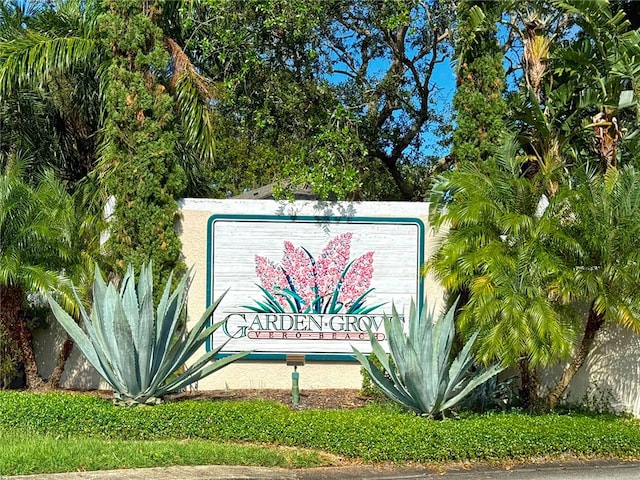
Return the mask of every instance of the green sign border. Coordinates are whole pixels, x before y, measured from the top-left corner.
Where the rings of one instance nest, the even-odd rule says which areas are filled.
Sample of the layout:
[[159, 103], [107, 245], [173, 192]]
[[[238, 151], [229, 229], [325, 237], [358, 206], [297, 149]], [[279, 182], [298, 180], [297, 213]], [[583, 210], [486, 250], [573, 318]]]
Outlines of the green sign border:
[[[355, 216], [351, 217], [341, 216], [336, 217], [328, 216], [297, 216], [275, 215], [227, 214], [214, 214], [209, 217], [207, 224], [207, 246], [206, 309], [212, 304], [213, 250], [213, 236], [216, 220], [234, 220], [240, 222], [249, 222], [260, 221], [278, 223], [325, 223], [336, 224], [340, 223], [357, 224], [383, 224], [416, 225], [418, 229], [418, 269], [416, 273], [418, 280], [418, 293], [417, 306], [421, 310], [424, 297], [424, 279], [420, 274], [420, 267], [425, 263], [425, 224], [419, 217], [365, 217]], [[304, 354], [307, 361], [356, 361], [353, 354]], [[253, 353], [244, 358], [250, 360], [284, 360], [287, 355], [283, 353]], [[206, 352], [211, 351], [210, 339], [206, 340]], [[235, 352], [219, 354], [220, 358]]]

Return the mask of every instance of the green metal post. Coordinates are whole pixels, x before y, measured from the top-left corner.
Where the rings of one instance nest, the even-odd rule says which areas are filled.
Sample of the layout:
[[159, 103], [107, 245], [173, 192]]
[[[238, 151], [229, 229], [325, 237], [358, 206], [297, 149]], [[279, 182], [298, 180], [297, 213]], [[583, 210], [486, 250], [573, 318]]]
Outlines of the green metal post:
[[299, 403], [299, 373], [297, 372], [297, 368], [298, 367], [294, 366], [294, 370], [292, 374], [292, 404], [296, 407]]

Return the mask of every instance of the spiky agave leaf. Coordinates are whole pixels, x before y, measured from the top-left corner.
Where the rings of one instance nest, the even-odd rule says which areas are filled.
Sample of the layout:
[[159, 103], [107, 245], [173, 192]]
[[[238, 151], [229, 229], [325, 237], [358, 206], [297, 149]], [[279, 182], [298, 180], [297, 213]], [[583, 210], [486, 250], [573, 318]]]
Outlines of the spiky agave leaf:
[[393, 306], [391, 316], [385, 318], [385, 331], [389, 345], [391, 361], [370, 329], [368, 330], [373, 352], [381, 367], [377, 367], [364, 355], [353, 347], [354, 355], [371, 377], [373, 383], [390, 399], [419, 414], [434, 417], [453, 407], [475, 388], [504, 369], [500, 364], [492, 366], [478, 374], [473, 374], [469, 371], [473, 361], [471, 350], [477, 334], [470, 339], [453, 361], [449, 359], [454, 336], [454, 313], [457, 301], [445, 315], [434, 322], [434, 311], [428, 311], [426, 299], [424, 307], [419, 311], [412, 300], [407, 325]]
[[115, 398], [127, 404], [156, 403], [165, 395], [177, 391], [194, 382], [247, 355], [250, 352], [242, 352], [220, 359], [214, 360], [224, 344], [199, 358], [182, 372], [176, 375], [206, 341], [224, 322], [210, 325], [210, 317], [223, 298], [224, 294], [206, 310], [193, 329], [185, 334], [183, 338], [177, 334], [186, 300], [186, 289], [190, 271], [183, 277], [174, 291], [170, 292], [171, 278], [167, 281], [156, 314], [153, 309], [152, 268], [151, 263], [141, 268], [137, 289], [133, 267], [128, 268], [118, 291], [112, 283], [106, 284], [98, 267], [96, 266], [93, 290], [93, 309], [90, 316], [80, 304], [82, 320], [86, 329], [86, 334], [70, 316], [53, 298], [49, 298], [49, 303], [56, 318], [102, 377], [114, 390]]

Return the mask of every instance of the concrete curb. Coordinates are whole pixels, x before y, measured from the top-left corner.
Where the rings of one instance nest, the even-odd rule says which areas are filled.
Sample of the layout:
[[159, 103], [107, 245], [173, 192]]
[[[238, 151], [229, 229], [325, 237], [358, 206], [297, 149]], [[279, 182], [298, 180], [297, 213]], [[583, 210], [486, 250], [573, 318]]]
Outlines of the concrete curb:
[[232, 480], [251, 479], [269, 480], [273, 479], [292, 480], [296, 479], [294, 471], [290, 470], [262, 467], [224, 466], [183, 466], [101, 471], [79, 472], [18, 476], [2, 477], [2, 480], [116, 480], [124, 479], [131, 480], [172, 480], [176, 479], [187, 480], [226, 479]]
[[436, 474], [434, 469], [417, 468], [358, 466], [313, 468], [296, 470], [277, 468], [238, 466], [216, 466], [184, 466], [81, 472], [0, 477], [3, 480], [177, 480], [243, 480], [247, 479], [258, 480], [309, 480], [342, 479], [346, 480], [407, 478], [407, 475], [413, 478], [423, 478]]
[[507, 469], [496, 467], [480, 466], [468, 469], [460, 467], [448, 468], [436, 471], [432, 468], [414, 466], [410, 467], [358, 465], [342, 467], [326, 467], [294, 470], [278, 468], [242, 466], [183, 466], [79, 472], [14, 476], [0, 476], [0, 480], [249, 480], [328, 480], [332, 479], [349, 480], [405, 480], [446, 478], [452, 480], [567, 480], [571, 479], [580, 480], [592, 479], [605, 480], [628, 480], [640, 478], [640, 462], [629, 462], [610, 460], [595, 460], [593, 461], [572, 461], [564, 463], [532, 465], [523, 465]]

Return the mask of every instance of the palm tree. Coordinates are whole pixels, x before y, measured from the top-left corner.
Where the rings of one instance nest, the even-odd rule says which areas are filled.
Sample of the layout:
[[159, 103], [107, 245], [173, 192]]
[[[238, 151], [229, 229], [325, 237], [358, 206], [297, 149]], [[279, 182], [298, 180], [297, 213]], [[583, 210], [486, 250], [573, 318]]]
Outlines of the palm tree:
[[[478, 360], [486, 363], [497, 360], [520, 368], [523, 385], [523, 401], [530, 406], [537, 402], [536, 369], [569, 360], [544, 401], [547, 407], [554, 408], [591, 351], [597, 334], [605, 324], [617, 324], [640, 334], [640, 306], [637, 301], [637, 293], [640, 288], [640, 247], [637, 242], [640, 232], [640, 174], [632, 165], [619, 169], [611, 167], [604, 173], [574, 169], [573, 185], [563, 183], [550, 200], [543, 194], [546, 189], [544, 179], [537, 175], [531, 179], [521, 170], [525, 162], [517, 157], [514, 143], [501, 149], [497, 166], [462, 164], [459, 169], [439, 179], [432, 198], [436, 207], [431, 216], [437, 225], [450, 224], [450, 233], [427, 267], [436, 274], [448, 290], [466, 288], [469, 293], [468, 303], [461, 309], [458, 322], [462, 334], [468, 336], [479, 328]], [[580, 304], [589, 306], [588, 317], [580, 319]]]
[[634, 158], [633, 145], [638, 134], [638, 93], [640, 89], [640, 65], [637, 59], [640, 52], [640, 32], [629, 29], [631, 25], [622, 11], [614, 12], [606, 2], [567, 1], [559, 4], [572, 15], [579, 30], [570, 47], [558, 49], [554, 56], [554, 70], [561, 85], [561, 93], [566, 97], [579, 97], [571, 102], [576, 114], [571, 116], [582, 121], [582, 125], [572, 125], [589, 133], [588, 138], [596, 146], [589, 148], [600, 159], [600, 172], [604, 172], [608, 167], [616, 166]]
[[[573, 250], [581, 254], [568, 259], [566, 270], [559, 272], [559, 288], [548, 285], [552, 297], [562, 294], [563, 304], [578, 298], [592, 306], [579, 336], [579, 345], [574, 349], [570, 363], [546, 399], [547, 405], [553, 408], [590, 351], [595, 336], [607, 319], [635, 329], [632, 305], [615, 294], [625, 291], [624, 285], [635, 286], [634, 271], [607, 264], [607, 255], [601, 250], [610, 248], [608, 235], [624, 235], [619, 229], [621, 216], [632, 215], [630, 208], [623, 214], [611, 195], [620, 188], [626, 188], [629, 195], [633, 195], [633, 172], [616, 173], [618, 165], [635, 164], [638, 158], [638, 101], [640, 37], [638, 32], [629, 30], [630, 25], [622, 12], [613, 13], [606, 2], [586, 2], [569, 0], [555, 4], [578, 28], [573, 39], [545, 51], [546, 84], [544, 91], [532, 88], [533, 82], [528, 78], [526, 89], [515, 109], [521, 149], [529, 154], [531, 165], [546, 179], [547, 195], [554, 196], [559, 189], [565, 191], [565, 200], [571, 213], [564, 217], [564, 232], [578, 248]], [[622, 265], [628, 261], [630, 251], [616, 252]], [[524, 61], [525, 66], [541, 64], [533, 56]], [[584, 219], [568, 229], [567, 218]], [[627, 316], [622, 318], [613, 313], [623, 306]], [[593, 225], [608, 225], [608, 233], [598, 231]], [[585, 180], [584, 169], [595, 169], [598, 173], [593, 172]], [[618, 273], [609, 279], [612, 269]], [[609, 178], [607, 187], [603, 175]], [[619, 186], [612, 185], [619, 181], [623, 183]]]
[[640, 73], [636, 58], [640, 52], [640, 34], [629, 30], [629, 23], [622, 12], [613, 14], [606, 2], [572, 1], [527, 3], [525, 13], [517, 12], [523, 2], [513, 2], [514, 21], [510, 28], [520, 37], [522, 45], [522, 79], [519, 91], [510, 97], [518, 141], [523, 151], [527, 153], [530, 162], [529, 175], [539, 172], [545, 177], [547, 193], [553, 196], [574, 166], [582, 166], [585, 159], [598, 156], [601, 170], [633, 157], [633, 148], [639, 133], [637, 126], [637, 96]]
[[547, 403], [550, 408], [554, 408], [591, 351], [596, 335], [605, 324], [618, 324], [640, 335], [640, 306], [637, 300], [637, 293], [640, 288], [640, 247], [637, 242], [640, 235], [640, 173], [632, 165], [619, 169], [611, 167], [603, 174], [591, 173], [583, 176], [581, 186], [572, 192], [571, 205], [571, 215], [565, 217], [566, 229], [580, 244], [580, 255], [578, 264], [572, 269], [565, 270], [552, 287], [551, 293], [567, 302], [583, 301], [589, 305], [589, 310], [580, 341], [563, 373], [549, 393]]
[[477, 359], [486, 364], [496, 361], [519, 368], [523, 382], [522, 393], [524, 403], [532, 407], [537, 401], [537, 385], [535, 371], [538, 366], [548, 366], [569, 357], [576, 332], [575, 314], [548, 294], [549, 286], [560, 273], [573, 266], [567, 262], [578, 246], [564, 231], [557, 215], [563, 205], [562, 194], [547, 200], [545, 180], [540, 174], [531, 176], [522, 171], [527, 166], [527, 158], [516, 154], [518, 145], [510, 138], [499, 150], [496, 162], [488, 161], [478, 164], [464, 163], [456, 170], [437, 178], [432, 197], [432, 220], [438, 227], [448, 223], [450, 230], [445, 241], [427, 266], [450, 292], [465, 289], [469, 299], [459, 312], [458, 327], [466, 339], [479, 329]]
[[[90, 48], [78, 38], [90, 38], [95, 28], [90, 7], [86, 9], [72, 8], [70, 4], [55, 13], [34, 2], [4, 3], [0, 3], [0, 41], [3, 45], [3, 51], [0, 56], [3, 72], [0, 81], [3, 85], [2, 120], [2, 151], [4, 161], [12, 151], [22, 151], [21, 155], [31, 158], [25, 173], [29, 178], [50, 167], [71, 189], [94, 168], [98, 138], [96, 134], [100, 117], [99, 79], [91, 69], [96, 63], [85, 54]], [[78, 58], [84, 57], [85, 61], [74, 65], [72, 71], [46, 72], [47, 67], [35, 60], [43, 60], [39, 55], [46, 55], [46, 50], [62, 48], [65, 37], [75, 32], [78, 39], [69, 40], [66, 50], [72, 50]], [[30, 62], [25, 62], [18, 52], [32, 44], [31, 52], [35, 55]]]
[[[597, 333], [607, 321], [638, 330], [637, 316], [632, 293], [638, 289], [637, 254], [633, 240], [640, 222], [636, 212], [636, 175], [631, 168], [618, 171], [617, 165], [637, 162], [637, 125], [632, 115], [637, 108], [638, 74], [638, 32], [629, 32], [623, 14], [612, 14], [605, 2], [558, 1], [553, 18], [534, 11], [521, 19], [524, 75], [520, 93], [511, 97], [517, 134], [515, 144], [505, 143], [497, 163], [480, 166], [463, 165], [440, 179], [434, 191], [434, 220], [451, 224], [450, 234], [429, 266], [450, 290], [468, 289], [470, 299], [460, 312], [459, 325], [465, 335], [480, 327], [479, 359], [486, 362], [492, 357], [520, 367], [525, 403], [536, 401], [535, 369], [570, 360], [562, 375], [545, 401], [553, 409], [590, 350]], [[562, 44], [554, 42], [551, 27], [558, 22], [574, 22], [581, 28]], [[586, 302], [591, 309], [584, 322], [579, 322], [575, 302]], [[582, 171], [595, 168], [597, 172], [585, 177]]]
[[69, 207], [69, 196], [55, 179], [51, 172], [45, 174], [38, 186], [32, 187], [23, 180], [25, 166], [12, 159], [0, 176], [0, 306], [0, 322], [3, 326], [2, 331], [12, 336], [9, 340], [18, 347], [20, 358], [16, 359], [24, 363], [28, 388], [38, 388], [44, 385], [39, 375], [31, 341], [31, 332], [23, 315], [28, 295], [35, 296], [54, 293], [70, 311], [78, 310], [72, 295], [70, 284], [62, 273], [71, 260], [72, 233], [70, 229], [73, 215]]
[[[84, 305], [91, 297], [91, 287], [96, 261], [100, 261], [102, 255], [100, 243], [101, 234], [106, 230], [107, 226], [101, 210], [91, 207], [95, 200], [95, 186], [87, 186], [87, 182], [81, 182], [80, 187], [70, 196], [62, 195], [62, 209], [68, 212], [69, 227], [71, 231], [71, 257], [64, 267], [65, 277], [69, 279], [76, 289], [77, 296]], [[65, 331], [64, 340], [56, 351], [54, 367], [47, 381], [46, 387], [52, 389], [59, 388], [66, 364], [72, 352], [74, 345], [72, 338]], [[69, 311], [76, 321], [80, 321], [80, 313], [74, 304]]]
[[[59, 0], [47, 5], [24, 2], [1, 2], [0, 7], [0, 95], [6, 98], [26, 87], [57, 93], [61, 96], [66, 93], [67, 98], [59, 98], [57, 102], [71, 102], [74, 110], [85, 108], [96, 109], [95, 105], [86, 106], [86, 100], [94, 101], [97, 96], [101, 102], [109, 80], [108, 68], [114, 60], [114, 53], [106, 49], [99, 29], [98, 18], [107, 11], [100, 0]], [[211, 104], [214, 94], [213, 85], [198, 72], [179, 44], [168, 35], [162, 39], [171, 59], [169, 75], [165, 84], [171, 91], [182, 127], [183, 140], [189, 148], [195, 150], [193, 157], [204, 160], [211, 159], [215, 154], [214, 136], [215, 116]], [[140, 6], [140, 10], [151, 16], [156, 24], [165, 26], [174, 33], [177, 21], [174, 17], [180, 9], [181, 2], [167, 2], [165, 10], [161, 8], [161, 2], [155, 1], [153, 5]], [[91, 112], [101, 114], [105, 112]]]

